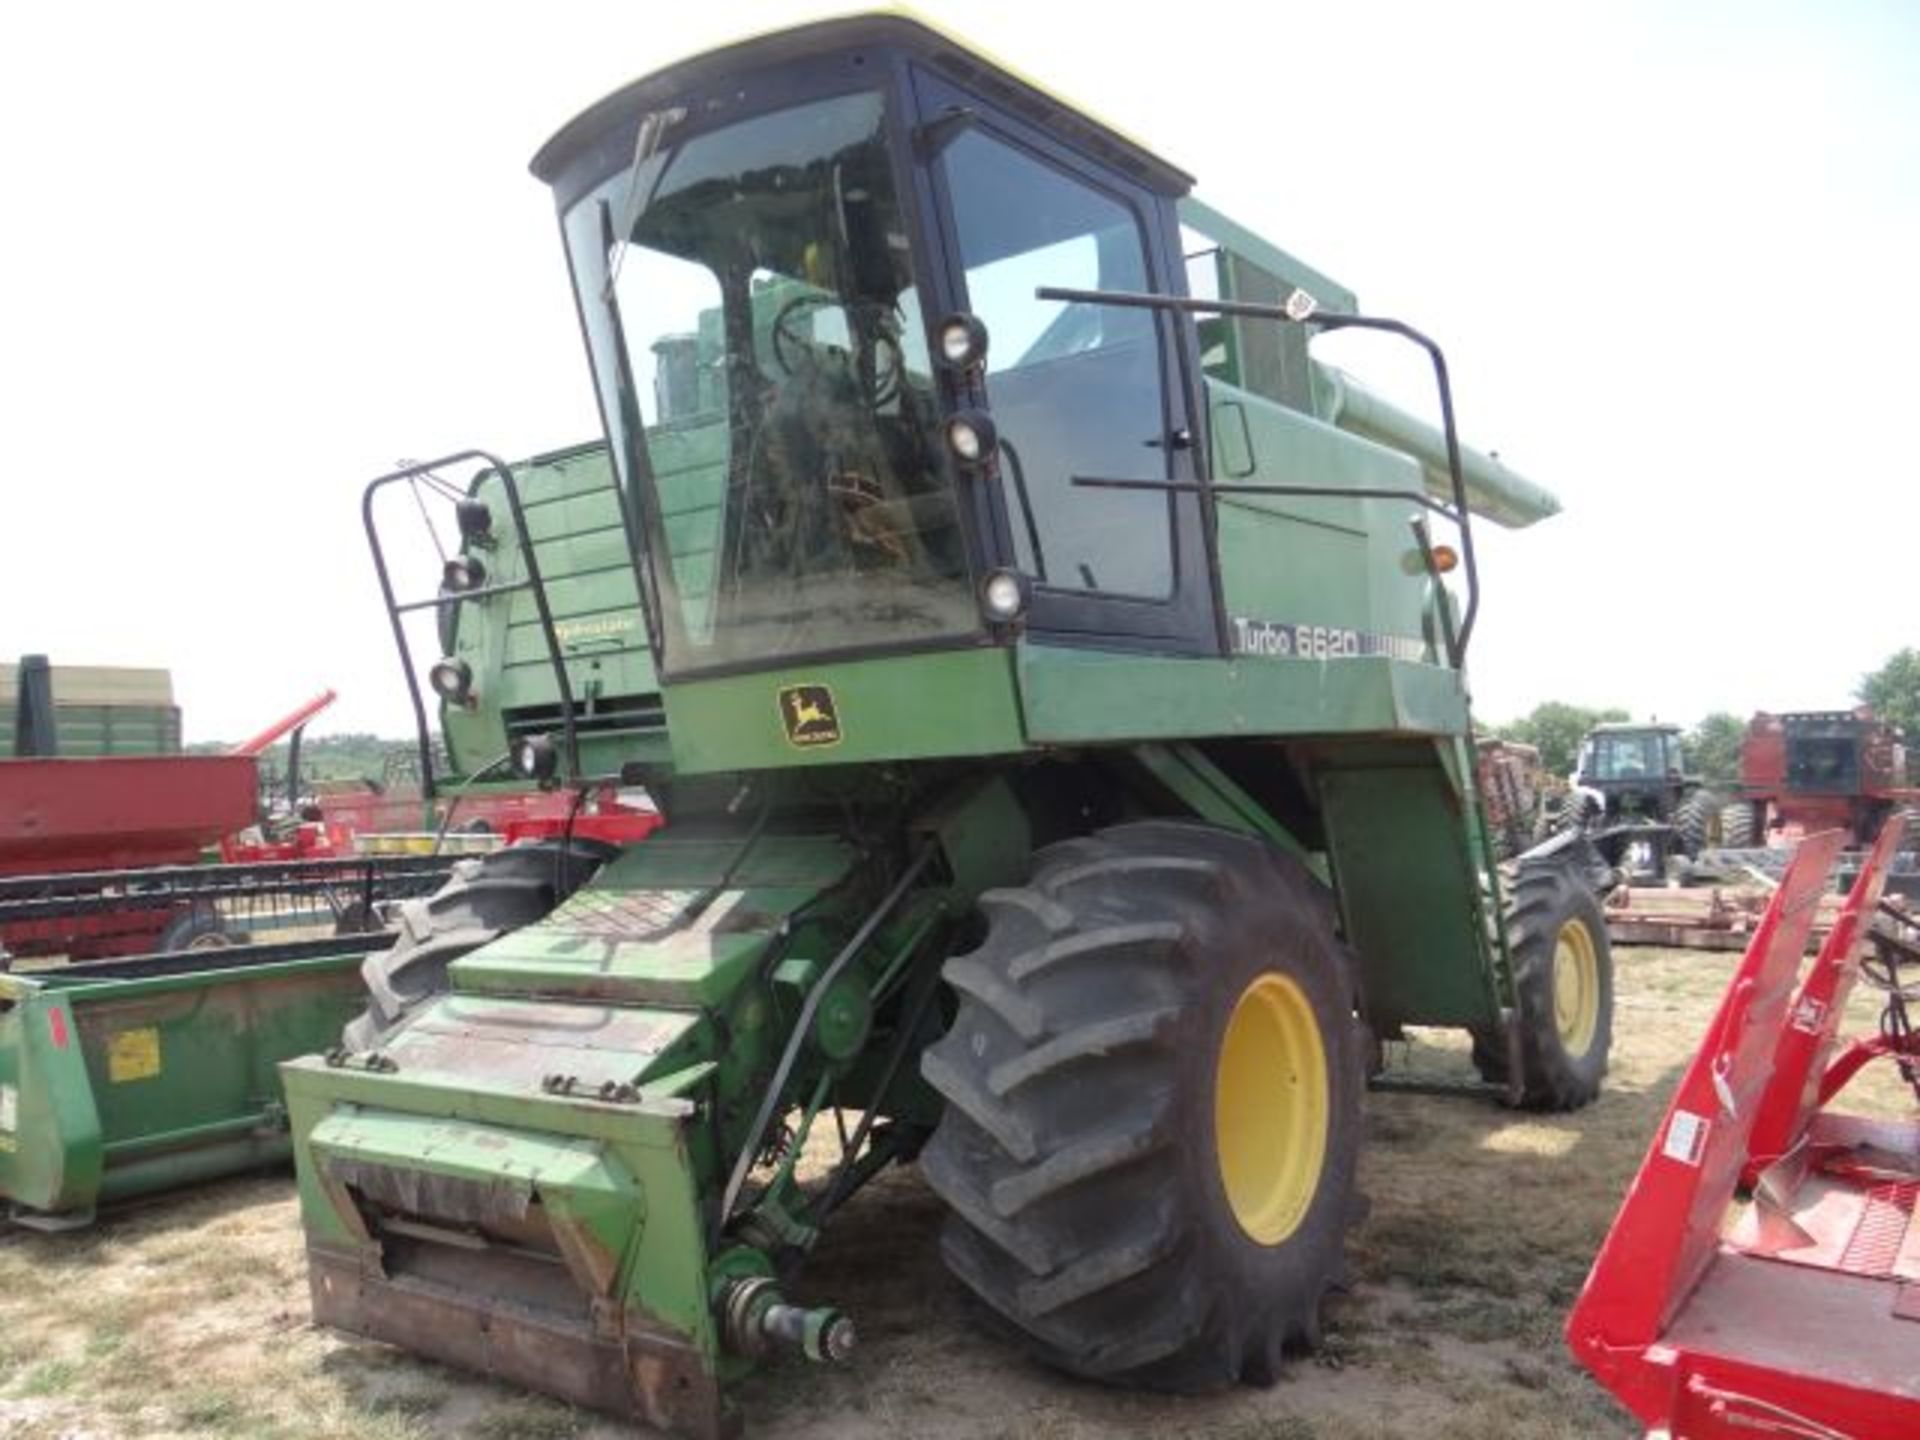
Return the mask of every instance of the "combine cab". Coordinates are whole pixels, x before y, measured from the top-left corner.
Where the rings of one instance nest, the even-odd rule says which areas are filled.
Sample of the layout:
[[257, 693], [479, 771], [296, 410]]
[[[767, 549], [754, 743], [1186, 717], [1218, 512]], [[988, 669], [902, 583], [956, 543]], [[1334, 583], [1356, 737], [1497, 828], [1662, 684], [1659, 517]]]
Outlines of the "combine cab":
[[1730, 848], [1765, 846], [1773, 830], [1804, 834], [1836, 827], [1847, 834], [1850, 844], [1869, 845], [1895, 809], [1920, 799], [1920, 792], [1907, 787], [1906, 756], [1901, 733], [1863, 707], [1852, 711], [1755, 714], [1741, 745], [1739, 794], [1723, 811], [1723, 843]]
[[[1605, 1072], [1612, 1020], [1607, 933], [1571, 843], [1498, 871], [1479, 804], [1463, 667], [1478, 613], [1475, 516], [1520, 527], [1554, 512], [1551, 496], [1457, 440], [1444, 361], [1434, 344], [1191, 197], [1183, 171], [944, 33], [891, 14], [810, 24], [691, 59], [640, 80], [570, 122], [534, 160], [553, 193], [611, 449], [565, 458], [565, 496], [537, 504], [522, 469], [476, 453], [380, 478], [369, 499], [470, 463], [479, 481], [442, 491], [460, 537], [433, 594], [387, 592], [411, 685], [426, 671], [463, 767], [509, 753], [519, 775], [578, 792], [609, 783], [645, 786], [671, 823], [639, 847], [561, 837], [536, 865], [510, 849], [460, 875], [368, 970], [368, 1004], [334, 1051], [286, 1067], [317, 1319], [698, 1436], [736, 1428], [730, 1383], [775, 1353], [847, 1361], [853, 1319], [794, 1288], [823, 1229], [874, 1174], [913, 1161], [948, 1211], [942, 1257], [1018, 1346], [1064, 1371], [1117, 1383], [1193, 1391], [1274, 1378], [1284, 1350], [1313, 1342], [1352, 1217], [1362, 1089], [1376, 1041], [1417, 1023], [1471, 1031], [1487, 1094], [1544, 1109], [1591, 1100]], [[1413, 342], [1434, 365], [1442, 426], [1428, 426], [1312, 358], [1313, 334], [1363, 328]], [[406, 616], [433, 617], [438, 660], [411, 651]]]

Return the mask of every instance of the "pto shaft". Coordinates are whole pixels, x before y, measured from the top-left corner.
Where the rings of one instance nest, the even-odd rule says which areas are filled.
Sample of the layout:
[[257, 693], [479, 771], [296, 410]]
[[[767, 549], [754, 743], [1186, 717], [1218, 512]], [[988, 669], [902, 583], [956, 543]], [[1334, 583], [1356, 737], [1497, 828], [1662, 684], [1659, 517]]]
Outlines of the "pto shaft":
[[817, 1363], [843, 1363], [850, 1359], [857, 1341], [853, 1321], [832, 1307], [801, 1307], [786, 1302], [771, 1278], [757, 1277], [731, 1284], [723, 1303], [725, 1332], [730, 1348], [748, 1357], [764, 1357], [780, 1347], [796, 1350]]

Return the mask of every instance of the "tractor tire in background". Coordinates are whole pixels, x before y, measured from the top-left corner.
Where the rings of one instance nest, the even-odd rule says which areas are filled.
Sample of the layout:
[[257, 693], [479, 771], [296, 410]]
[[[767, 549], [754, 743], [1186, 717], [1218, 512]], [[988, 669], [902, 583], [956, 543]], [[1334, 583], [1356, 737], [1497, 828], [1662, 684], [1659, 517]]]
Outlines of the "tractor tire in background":
[[1721, 845], [1721, 807], [1716, 797], [1704, 788], [1696, 788], [1683, 796], [1674, 810], [1672, 823], [1678, 848], [1689, 859], [1697, 859], [1702, 852]]
[[1101, 1381], [1188, 1392], [1275, 1380], [1284, 1349], [1318, 1343], [1322, 1297], [1344, 1277], [1343, 1240], [1354, 1211], [1363, 1061], [1353, 982], [1325, 891], [1292, 856], [1247, 836], [1186, 822], [1127, 823], [1041, 852], [1030, 885], [983, 896], [990, 929], [978, 950], [948, 960], [943, 974], [960, 999], [952, 1029], [922, 1056], [923, 1075], [946, 1100], [946, 1112], [920, 1160], [926, 1180], [948, 1207], [942, 1259], [1020, 1345], [1051, 1366]]
[[1533, 842], [1536, 846], [1563, 831], [1585, 829], [1592, 815], [1592, 807], [1587, 796], [1579, 791], [1570, 791], [1559, 796], [1542, 796], [1534, 823]]
[[1762, 818], [1762, 807], [1746, 801], [1738, 801], [1723, 806], [1720, 812], [1721, 846], [1728, 849], [1745, 849], [1762, 847], [1767, 843]]
[[170, 918], [154, 943], [154, 954], [220, 949], [246, 943], [248, 935], [229, 924], [212, 901], [198, 900], [179, 908]]
[[[1566, 864], [1549, 861], [1523, 865], [1508, 888], [1507, 934], [1518, 994], [1522, 1079], [1518, 1103], [1531, 1110], [1562, 1111], [1583, 1107], [1597, 1097], [1608, 1065], [1613, 1007], [1613, 980], [1608, 932], [1600, 903], [1582, 877]], [[1496, 1030], [1475, 1032], [1472, 1058], [1484, 1079], [1504, 1086], [1510, 1077], [1506, 1036]]]
[[345, 1027], [341, 1041], [348, 1050], [377, 1049], [424, 1002], [447, 989], [447, 965], [504, 933], [541, 919], [589, 878], [619, 847], [577, 838], [564, 847], [559, 841], [543, 841], [505, 848], [455, 866], [450, 880], [431, 896], [405, 902], [400, 909], [399, 937], [390, 949], [368, 955], [361, 972], [368, 991], [368, 1008]]

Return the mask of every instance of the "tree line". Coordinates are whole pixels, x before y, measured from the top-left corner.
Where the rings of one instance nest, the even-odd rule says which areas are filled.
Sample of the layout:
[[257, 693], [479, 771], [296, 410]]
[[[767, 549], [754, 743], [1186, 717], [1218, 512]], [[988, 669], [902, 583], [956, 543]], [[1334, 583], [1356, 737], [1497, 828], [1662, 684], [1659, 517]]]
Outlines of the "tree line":
[[[1547, 700], [1519, 719], [1491, 727], [1490, 734], [1536, 747], [1549, 773], [1565, 776], [1573, 771], [1580, 739], [1597, 724], [1629, 721], [1629, 712], [1619, 707], [1589, 707]], [[1900, 728], [1907, 735], [1909, 779], [1920, 784], [1920, 648], [1905, 647], [1859, 681], [1852, 698], [1871, 707], [1877, 717]], [[1740, 746], [1750, 717], [1715, 710], [1685, 732], [1682, 738], [1690, 770], [1710, 783], [1730, 784], [1738, 779]]]
[[[390, 739], [362, 732], [304, 736], [301, 751], [301, 769], [307, 780], [381, 779], [389, 755], [413, 756], [417, 745], [413, 739]], [[262, 754], [263, 768], [283, 775], [289, 756], [289, 745], [284, 739]], [[228, 747], [227, 742], [200, 742], [186, 747], [191, 753], [223, 753]]]

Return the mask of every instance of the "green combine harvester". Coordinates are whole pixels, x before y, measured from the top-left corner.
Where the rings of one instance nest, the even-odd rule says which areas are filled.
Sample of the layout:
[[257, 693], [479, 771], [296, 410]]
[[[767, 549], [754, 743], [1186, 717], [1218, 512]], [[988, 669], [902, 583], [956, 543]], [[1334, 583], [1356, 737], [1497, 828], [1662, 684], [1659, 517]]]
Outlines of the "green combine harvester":
[[[1184, 1392], [1273, 1379], [1285, 1350], [1313, 1343], [1354, 1212], [1362, 1095], [1385, 1041], [1418, 1024], [1468, 1030], [1485, 1089], [1528, 1107], [1577, 1107], [1598, 1093], [1611, 1035], [1607, 934], [1571, 838], [1496, 869], [1476, 799], [1464, 663], [1477, 609], [1473, 517], [1519, 527], [1554, 512], [1551, 496], [1456, 441], [1439, 351], [1193, 198], [1183, 171], [962, 43], [910, 18], [887, 14], [810, 24], [702, 55], [639, 80], [568, 123], [533, 162], [554, 194], [610, 449], [573, 454], [581, 490], [551, 513], [520, 500], [512, 468], [483, 456], [441, 591], [437, 605], [448, 652], [431, 667], [451, 740], [555, 785], [644, 784], [669, 825], [628, 849], [565, 841], [498, 854], [449, 885], [367, 969], [370, 1003], [337, 1049], [285, 1067], [317, 1320], [692, 1436], [738, 1428], [727, 1387], [772, 1354], [846, 1361], [854, 1325], [802, 1272], [825, 1224], [884, 1168], [912, 1161], [948, 1209], [941, 1254], [1004, 1335], [1071, 1374]], [[1315, 333], [1383, 328], [1430, 350], [1446, 418], [1430, 427], [1308, 356]], [[567, 518], [580, 541], [563, 564], [528, 540]]]

